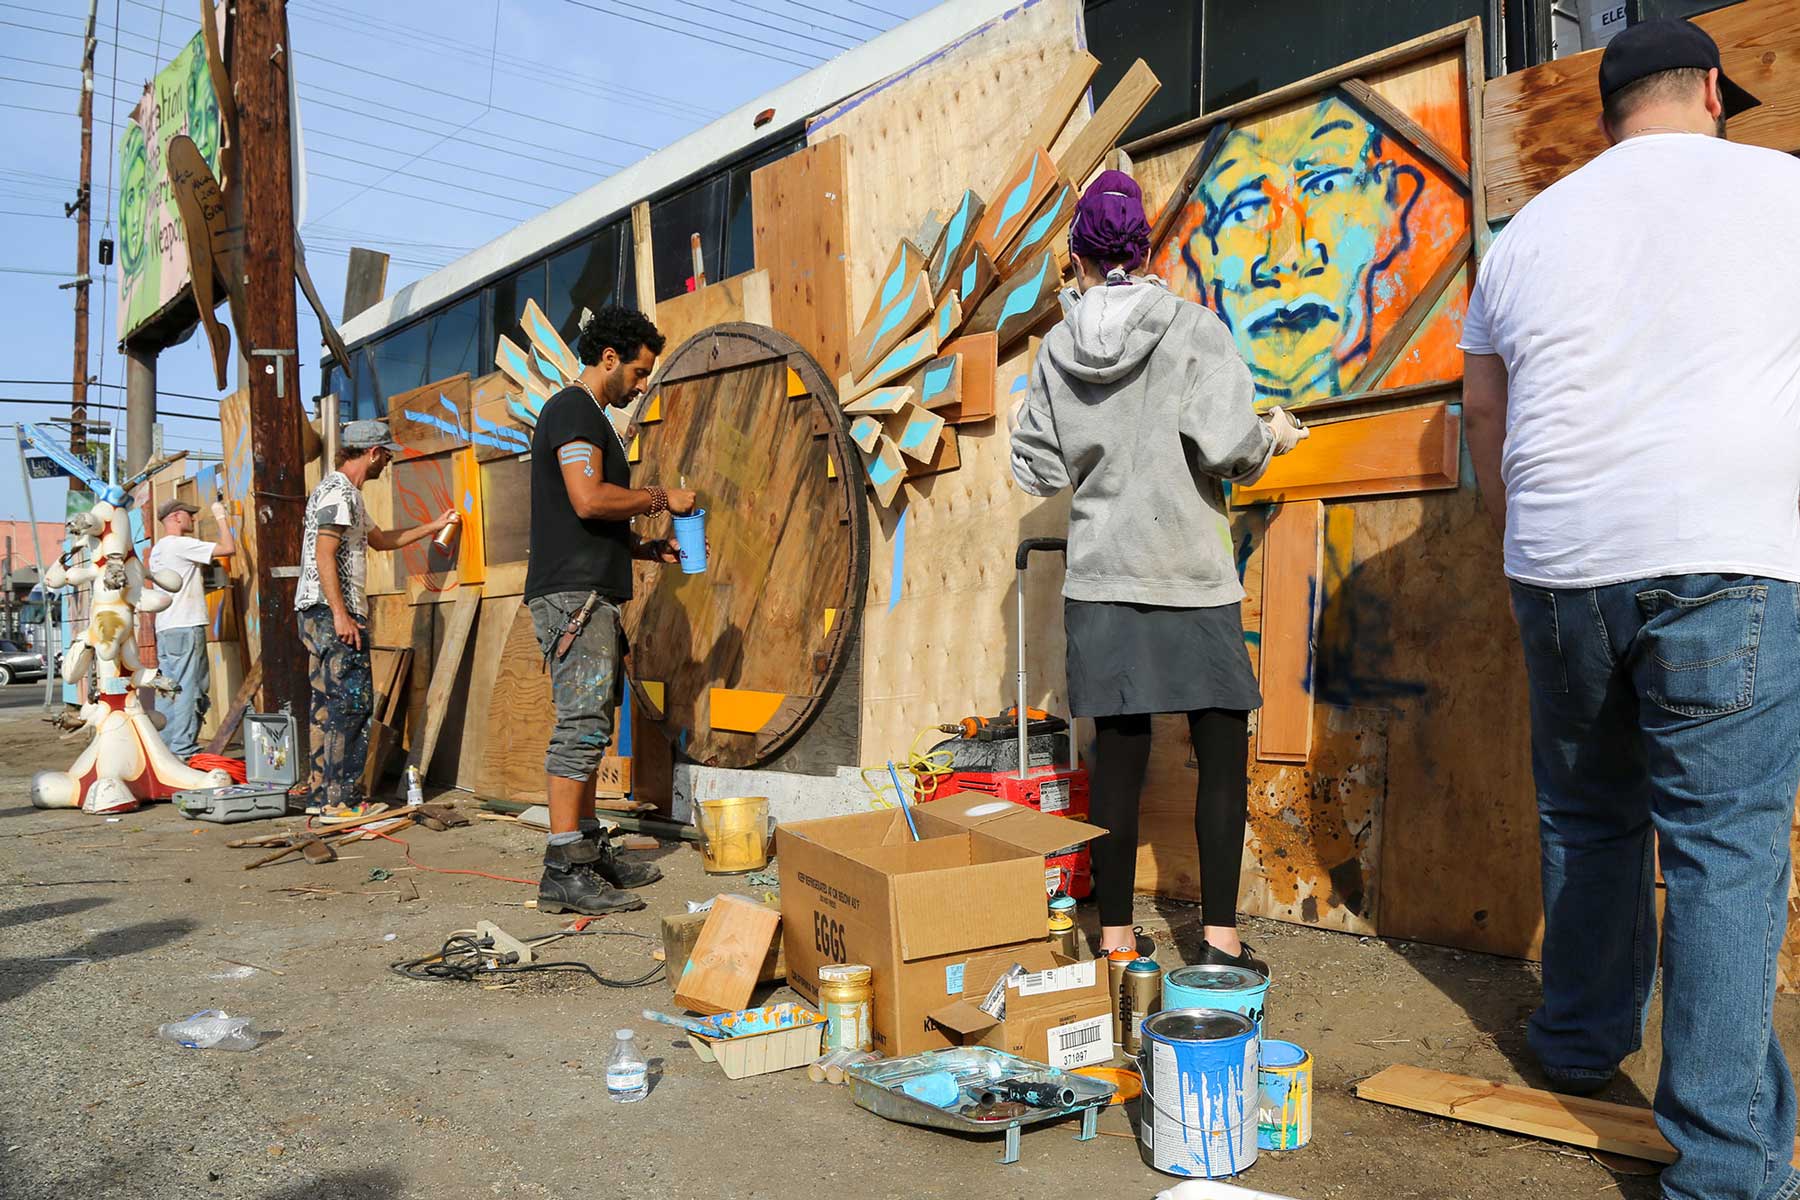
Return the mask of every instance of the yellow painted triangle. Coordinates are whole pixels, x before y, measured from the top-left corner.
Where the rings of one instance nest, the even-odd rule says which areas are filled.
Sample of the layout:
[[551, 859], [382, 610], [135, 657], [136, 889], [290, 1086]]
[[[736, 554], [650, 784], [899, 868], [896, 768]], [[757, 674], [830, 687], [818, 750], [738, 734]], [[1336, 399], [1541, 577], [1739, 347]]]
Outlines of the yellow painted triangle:
[[834, 626], [837, 613], [837, 609], [828, 607], [825, 611], [824, 624], [824, 633], [828, 635]]
[[639, 462], [641, 458], [641, 433], [634, 436], [628, 452], [628, 463], [635, 464]]
[[711, 729], [756, 734], [764, 728], [787, 699], [786, 694], [741, 689], [713, 688], [710, 690], [709, 721]]
[[797, 372], [790, 367], [787, 371], [787, 394], [790, 399], [804, 396], [809, 394], [809, 390]]
[[827, 463], [828, 467], [828, 479], [833, 480], [838, 478], [835, 466], [835, 459], [828, 455]]
[[663, 682], [639, 680], [639, 686], [659, 718], [666, 712], [665, 699], [665, 686]]
[[643, 411], [636, 422], [641, 425], [655, 423], [662, 420], [660, 392], [652, 395], [646, 403]]

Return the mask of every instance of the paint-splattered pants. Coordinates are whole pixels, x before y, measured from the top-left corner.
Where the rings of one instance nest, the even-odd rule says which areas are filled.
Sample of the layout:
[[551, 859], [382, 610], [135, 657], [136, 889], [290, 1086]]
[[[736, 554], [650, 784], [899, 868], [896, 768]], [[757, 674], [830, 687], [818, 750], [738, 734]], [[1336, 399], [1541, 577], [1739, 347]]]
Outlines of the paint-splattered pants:
[[586, 603], [586, 592], [559, 592], [533, 598], [528, 602], [540, 648], [550, 656], [549, 668], [556, 720], [546, 753], [546, 774], [559, 778], [585, 779], [596, 771], [613, 734], [613, 713], [620, 696], [622, 641], [619, 608], [604, 599], [596, 605], [587, 624], [566, 655], [557, 658], [554, 648], [569, 620]]
[[299, 631], [308, 656], [311, 691], [311, 771], [315, 804], [355, 805], [362, 800], [360, 781], [366, 757], [373, 695], [367, 620], [356, 618], [361, 632], [361, 648], [350, 647], [337, 638], [329, 606], [320, 604], [298, 611]]

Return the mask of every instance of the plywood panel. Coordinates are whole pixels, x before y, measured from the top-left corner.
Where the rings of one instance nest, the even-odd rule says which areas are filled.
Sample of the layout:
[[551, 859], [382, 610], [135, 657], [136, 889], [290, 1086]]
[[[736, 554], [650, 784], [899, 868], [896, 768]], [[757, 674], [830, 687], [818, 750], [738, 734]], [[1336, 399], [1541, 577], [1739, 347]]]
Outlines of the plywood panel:
[[490, 739], [474, 776], [477, 791], [500, 798], [528, 802], [542, 801], [545, 785], [544, 757], [555, 718], [549, 680], [529, 610], [522, 602], [516, 609], [500, 642], [488, 711], [508, 715], [505, 738]]
[[752, 172], [755, 254], [758, 269], [768, 271], [771, 293], [771, 324], [797, 341], [833, 381], [848, 369], [851, 303], [846, 264], [849, 242], [847, 191], [847, 146], [843, 139], [828, 138]]
[[485, 571], [484, 594], [491, 597], [522, 594], [529, 554], [530, 496], [530, 459], [525, 457], [507, 457], [480, 463], [479, 472], [482, 501], [483, 549]]
[[1318, 501], [1301, 501], [1279, 505], [1269, 523], [1264, 542], [1260, 654], [1262, 698], [1255, 755], [1260, 762], [1307, 762], [1313, 742], [1313, 648], [1319, 609], [1323, 536], [1323, 505]]
[[492, 777], [487, 769], [496, 750], [518, 735], [521, 724], [548, 721], [550, 714], [542, 711], [522, 712], [496, 704], [497, 680], [506, 663], [507, 643], [518, 615], [525, 610], [519, 595], [482, 599], [471, 648], [467, 690], [460, 728], [454, 738], [445, 735], [440, 757], [453, 760], [455, 784], [483, 794], [498, 794], [485, 786]]
[[702, 329], [725, 322], [744, 321], [766, 325], [772, 323], [772, 297], [770, 273], [766, 270], [756, 270], [727, 278], [685, 294], [659, 302], [657, 310], [656, 324], [670, 347], [677, 346]]
[[256, 581], [257, 548], [256, 511], [251, 482], [252, 451], [248, 413], [248, 394], [239, 390], [220, 401], [221, 440], [223, 459], [221, 466], [221, 483], [238, 548], [228, 563], [228, 571], [237, 594], [238, 609], [243, 619], [245, 655], [252, 664], [260, 660], [262, 631]]
[[1239, 507], [1262, 503], [1447, 489], [1456, 487], [1460, 476], [1460, 416], [1442, 404], [1315, 425], [1290, 454], [1275, 458], [1263, 476], [1252, 485], [1232, 489], [1232, 505]]
[[[1550, 184], [1584, 164], [1607, 147], [1598, 125], [1598, 69], [1602, 51], [1593, 49], [1489, 81], [1485, 88], [1483, 169], [1489, 220], [1510, 216]], [[1800, 152], [1800, 0], [1747, 0], [1693, 18], [1719, 45], [1724, 72], [1763, 103], [1730, 122], [1730, 139], [1791, 153]]]
[[389, 397], [387, 413], [389, 429], [394, 439], [408, 450], [420, 454], [429, 454], [459, 448], [469, 443], [470, 376], [464, 373]]

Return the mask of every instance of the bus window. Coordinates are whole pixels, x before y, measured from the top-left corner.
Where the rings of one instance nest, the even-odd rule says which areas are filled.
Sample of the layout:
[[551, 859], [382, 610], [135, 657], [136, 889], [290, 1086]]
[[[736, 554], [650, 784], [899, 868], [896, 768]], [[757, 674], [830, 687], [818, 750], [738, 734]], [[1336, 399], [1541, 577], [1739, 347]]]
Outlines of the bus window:
[[656, 299], [660, 301], [679, 296], [690, 290], [694, 277], [691, 236], [699, 234], [706, 278], [711, 282], [719, 280], [724, 230], [726, 175], [721, 173], [704, 180], [690, 188], [651, 205], [650, 218]]
[[621, 275], [621, 239], [629, 241], [628, 222], [616, 222], [603, 228], [587, 239], [556, 254], [548, 261], [548, 302], [545, 306], [546, 315], [566, 342], [574, 348], [582, 310], [597, 311], [606, 306], [619, 303]]
[[479, 350], [481, 323], [481, 296], [475, 293], [432, 317], [427, 374], [428, 381], [440, 380], [462, 373], [477, 375], [485, 373], [480, 367]]

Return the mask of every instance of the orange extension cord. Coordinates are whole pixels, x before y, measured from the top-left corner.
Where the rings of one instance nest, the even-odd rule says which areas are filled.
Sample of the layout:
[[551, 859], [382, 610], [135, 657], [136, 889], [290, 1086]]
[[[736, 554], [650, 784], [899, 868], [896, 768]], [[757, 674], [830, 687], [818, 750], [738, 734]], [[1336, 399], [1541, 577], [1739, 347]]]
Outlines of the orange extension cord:
[[475, 876], [498, 881], [515, 883], [533, 887], [538, 886], [539, 881], [499, 875], [471, 869], [459, 869], [435, 867], [418, 862], [411, 854], [409, 844], [404, 840], [379, 831], [372, 831], [378, 837], [402, 846], [406, 862], [414, 867], [431, 872], [438, 873]]

